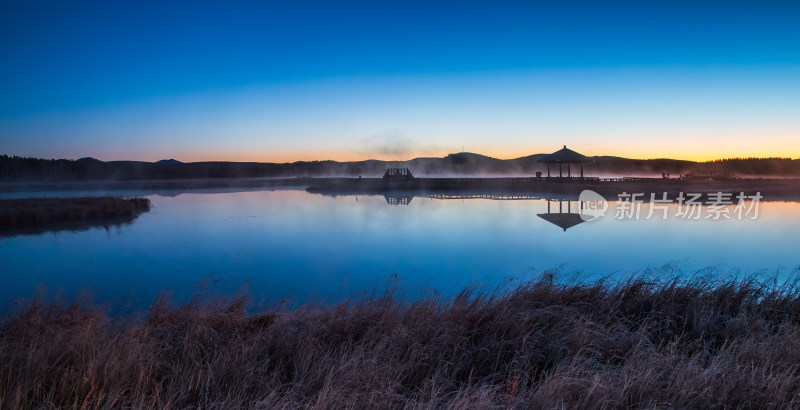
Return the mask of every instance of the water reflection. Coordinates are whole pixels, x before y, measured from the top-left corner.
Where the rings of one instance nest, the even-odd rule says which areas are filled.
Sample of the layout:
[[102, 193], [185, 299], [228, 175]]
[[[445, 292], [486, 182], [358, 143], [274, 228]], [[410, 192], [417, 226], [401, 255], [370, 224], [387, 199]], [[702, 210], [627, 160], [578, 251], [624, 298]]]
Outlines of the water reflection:
[[0, 238], [27, 235], [39, 235], [51, 233], [68, 232], [75, 233], [95, 229], [103, 230], [109, 235], [113, 232], [120, 232], [126, 226], [132, 224], [139, 214], [134, 215], [109, 218], [74, 221], [51, 222], [47, 224], [12, 228], [6, 227], [0, 228]]
[[386, 193], [384, 197], [388, 205], [409, 205], [411, 201], [414, 197], [413, 195], [407, 195], [400, 193]]
[[481, 193], [443, 193], [435, 195], [350, 195], [328, 196], [293, 190], [210, 193], [194, 193], [172, 196], [148, 195], [154, 208], [130, 224], [108, 232], [95, 230], [0, 238], [0, 259], [3, 269], [0, 299], [2, 303], [32, 294], [40, 283], [69, 293], [92, 287], [100, 299], [135, 305], [147, 304], [164, 288], [188, 295], [197, 291], [222, 292], [247, 286], [257, 299], [278, 300], [334, 299], [362, 291], [378, 289], [396, 277], [400, 286], [456, 291], [469, 284], [495, 284], [555, 267], [600, 275], [609, 275], [667, 265], [689, 272], [709, 266], [744, 272], [763, 270], [785, 274], [800, 263], [795, 245], [800, 241], [800, 203], [764, 202], [758, 220], [727, 221], [666, 219], [619, 220], [610, 215], [600, 220], [569, 226], [549, 220], [542, 215], [574, 214], [580, 210], [574, 197], [499, 195], [475, 197]]
[[[582, 202], [578, 200], [560, 199], [546, 199], [547, 205], [547, 212], [538, 214], [537, 216], [564, 230], [565, 233], [568, 229], [584, 222], [584, 221], [579, 212], [582, 206]], [[555, 202], [558, 202], [558, 212], [551, 212], [551, 202]], [[572, 213], [572, 203], [576, 202], [576, 212]], [[565, 201], [567, 205], [564, 207]]]

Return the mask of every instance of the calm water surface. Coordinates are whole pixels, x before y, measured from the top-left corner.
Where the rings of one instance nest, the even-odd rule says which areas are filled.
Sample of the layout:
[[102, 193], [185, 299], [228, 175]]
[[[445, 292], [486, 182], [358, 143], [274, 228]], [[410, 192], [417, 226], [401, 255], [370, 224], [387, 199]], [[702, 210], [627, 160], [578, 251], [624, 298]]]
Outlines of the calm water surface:
[[45, 289], [67, 295], [89, 289], [98, 300], [121, 306], [146, 307], [161, 291], [171, 291], [178, 296], [209, 292], [225, 293], [245, 287], [255, 298], [270, 301], [285, 299], [299, 302], [335, 299], [396, 284], [409, 289], [436, 289], [449, 294], [472, 284], [495, 285], [526, 277], [546, 269], [578, 270], [590, 275], [619, 275], [667, 264], [687, 272], [711, 266], [727, 272], [768, 272], [783, 278], [800, 264], [800, 204], [795, 202], [761, 202], [758, 220], [688, 221], [677, 218], [631, 221], [611, 218], [579, 224], [565, 231], [536, 215], [548, 212], [545, 200], [437, 199], [416, 196], [408, 204], [392, 205], [382, 196], [325, 196], [297, 190], [187, 193], [172, 196], [148, 195], [154, 207], [129, 225], [105, 229], [0, 238], [0, 259], [3, 271], [0, 301], [6, 304]]

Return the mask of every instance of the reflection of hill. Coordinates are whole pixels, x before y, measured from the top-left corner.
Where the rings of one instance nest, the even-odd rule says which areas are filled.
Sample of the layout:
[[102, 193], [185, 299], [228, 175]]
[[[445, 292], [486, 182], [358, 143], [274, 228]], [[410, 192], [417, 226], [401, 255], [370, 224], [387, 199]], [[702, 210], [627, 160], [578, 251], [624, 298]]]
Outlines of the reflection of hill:
[[[544, 154], [538, 154], [505, 160], [469, 153], [459, 153], [440, 158], [417, 158], [405, 161], [388, 161], [374, 160], [347, 162], [325, 161], [304, 161], [288, 163], [222, 162], [204, 162], [184, 163], [174, 160], [164, 160], [154, 163], [134, 161], [115, 161], [103, 162], [90, 157], [77, 160], [46, 160], [42, 159], [0, 156], [0, 181], [31, 180], [43, 181], [60, 180], [144, 180], [167, 179], [290, 177], [299, 176], [351, 176], [380, 177], [390, 167], [410, 168], [416, 176], [472, 176], [533, 175], [538, 171], [545, 171], [545, 165], [538, 161]], [[584, 165], [586, 175], [659, 176], [663, 173], [669, 173], [673, 176], [687, 172], [698, 165], [694, 162], [668, 159], [639, 160], [608, 156], [596, 156]], [[747, 176], [800, 176], [800, 160], [768, 158], [764, 159], [733, 159], [721, 161], [730, 172]]]

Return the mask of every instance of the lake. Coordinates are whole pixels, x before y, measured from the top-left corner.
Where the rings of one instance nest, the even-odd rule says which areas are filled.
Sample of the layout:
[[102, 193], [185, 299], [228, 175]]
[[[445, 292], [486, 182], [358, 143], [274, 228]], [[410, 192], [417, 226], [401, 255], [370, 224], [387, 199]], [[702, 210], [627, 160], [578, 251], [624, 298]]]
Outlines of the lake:
[[[393, 286], [414, 294], [423, 290], [452, 294], [470, 285], [499, 286], [531, 277], [543, 271], [580, 272], [586, 277], [621, 276], [649, 269], [667, 274], [678, 272], [689, 274], [709, 267], [718, 272], [745, 274], [755, 272], [786, 278], [800, 263], [800, 202], [759, 202], [757, 219], [688, 220], [673, 216], [676, 205], [669, 205], [668, 218], [617, 219], [612, 215], [617, 203], [609, 203], [610, 215], [564, 229], [538, 215], [557, 212], [558, 202], [541, 199], [502, 200], [485, 198], [440, 199], [421, 196], [412, 197], [373, 195], [324, 196], [298, 189], [235, 191], [221, 189], [185, 193], [165, 191], [125, 193], [147, 196], [154, 207], [130, 224], [115, 227], [0, 238], [0, 260], [3, 268], [0, 301], [4, 304], [39, 293], [68, 296], [89, 291], [95, 300], [123, 308], [145, 308], [159, 293], [170, 292], [180, 299], [196, 294], [228, 294], [237, 290], [250, 293], [256, 301], [328, 302]], [[102, 195], [106, 192], [5, 193], [2, 197]], [[575, 211], [576, 203], [563, 202], [561, 211]]]

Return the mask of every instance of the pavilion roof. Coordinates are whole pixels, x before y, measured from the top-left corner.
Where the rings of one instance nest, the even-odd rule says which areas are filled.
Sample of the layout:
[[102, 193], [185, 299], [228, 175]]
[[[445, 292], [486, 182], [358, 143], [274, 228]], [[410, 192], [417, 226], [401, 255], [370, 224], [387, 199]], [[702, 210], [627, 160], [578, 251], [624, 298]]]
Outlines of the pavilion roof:
[[551, 154], [546, 155], [538, 160], [541, 162], [581, 162], [588, 161], [589, 158], [566, 147], [566, 145], [562, 149], [555, 152]]
[[579, 214], [573, 213], [544, 213], [542, 214], [538, 214], [537, 216], [563, 229], [564, 231], [581, 223], [585, 222]]

